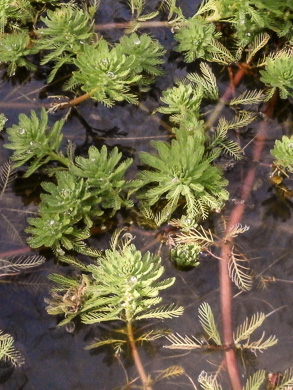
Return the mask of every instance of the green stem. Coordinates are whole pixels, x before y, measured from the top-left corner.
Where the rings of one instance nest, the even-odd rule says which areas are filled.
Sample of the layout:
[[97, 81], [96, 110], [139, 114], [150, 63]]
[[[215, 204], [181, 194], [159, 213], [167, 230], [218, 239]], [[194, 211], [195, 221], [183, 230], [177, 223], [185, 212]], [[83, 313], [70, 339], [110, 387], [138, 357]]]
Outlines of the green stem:
[[131, 348], [131, 352], [133, 360], [140, 378], [143, 385], [143, 389], [146, 390], [152, 390], [152, 388], [149, 384], [149, 379], [145, 371], [137, 349], [133, 332], [132, 324], [130, 320], [127, 323], [127, 334], [129, 342]]
[[59, 162], [63, 165], [67, 167], [68, 169], [69, 165], [69, 161], [68, 158], [64, 157], [62, 157], [56, 153], [51, 150], [48, 150], [48, 155], [49, 155], [55, 160]]

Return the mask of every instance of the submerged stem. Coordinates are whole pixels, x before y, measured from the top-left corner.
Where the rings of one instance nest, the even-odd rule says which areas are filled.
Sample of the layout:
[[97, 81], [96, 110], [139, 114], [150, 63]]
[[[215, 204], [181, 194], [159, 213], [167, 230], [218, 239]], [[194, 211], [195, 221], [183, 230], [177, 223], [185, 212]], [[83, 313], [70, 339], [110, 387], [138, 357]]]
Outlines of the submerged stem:
[[145, 371], [137, 349], [133, 333], [133, 330], [131, 321], [127, 321], [127, 334], [131, 349], [131, 352], [133, 360], [140, 378], [143, 385], [143, 389], [146, 390], [152, 390], [152, 388], [149, 384], [149, 379]]
[[[233, 243], [233, 239], [231, 238], [229, 243], [223, 242], [221, 247], [220, 276], [220, 289], [221, 311], [223, 334], [223, 341], [225, 346], [232, 347], [234, 343], [233, 337], [232, 294], [232, 286], [228, 268], [232, 250]], [[227, 232], [240, 223], [245, 209], [246, 202], [250, 195], [253, 185], [256, 173], [256, 165], [254, 164], [249, 170], [243, 182], [242, 187], [241, 202], [235, 206], [230, 215], [226, 230]], [[229, 347], [225, 352], [225, 354], [227, 369], [231, 384], [233, 390], [240, 390], [242, 389], [240, 377], [237, 364], [235, 349]], [[267, 122], [264, 120], [261, 124], [259, 132], [256, 138], [256, 142], [253, 152], [253, 162], [259, 162], [263, 148], [265, 139], [265, 133]], [[266, 106], [265, 113], [268, 117], [272, 117], [277, 97], [276, 92], [275, 94]]]

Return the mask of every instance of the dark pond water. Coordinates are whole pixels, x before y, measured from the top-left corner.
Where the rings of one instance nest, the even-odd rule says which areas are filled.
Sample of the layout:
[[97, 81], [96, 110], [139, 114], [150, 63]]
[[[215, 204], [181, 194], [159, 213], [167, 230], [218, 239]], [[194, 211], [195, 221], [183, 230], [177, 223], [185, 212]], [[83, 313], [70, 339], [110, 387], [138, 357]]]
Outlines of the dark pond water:
[[[13, 335], [17, 346], [25, 357], [26, 364], [13, 371], [3, 371], [0, 377], [0, 388], [4, 390], [108, 390], [123, 387], [127, 381], [125, 370], [130, 379], [136, 378], [135, 368], [128, 357], [122, 355], [120, 360], [114, 357], [111, 349], [105, 348], [90, 353], [83, 348], [96, 337], [100, 338], [108, 334], [111, 329], [109, 325], [79, 326], [72, 332], [67, 329], [57, 327], [58, 320], [46, 313], [44, 299], [48, 294], [49, 285], [46, 277], [50, 272], [67, 272], [67, 268], [56, 264], [52, 255], [45, 251], [46, 263], [34, 272], [17, 277], [1, 277], [0, 282], [0, 329]], [[278, 105], [276, 118], [267, 123], [265, 147], [261, 159], [256, 168], [256, 177], [251, 194], [246, 203], [242, 224], [250, 226], [249, 230], [238, 238], [237, 244], [249, 259], [257, 280], [251, 291], [239, 294], [235, 288], [234, 307], [234, 323], [239, 324], [247, 317], [258, 311], [271, 314], [262, 327], [267, 336], [274, 333], [279, 340], [276, 346], [257, 356], [239, 357], [239, 366], [244, 377], [258, 369], [276, 372], [284, 370], [293, 364], [293, 283], [292, 252], [293, 248], [292, 201], [274, 191], [269, 179], [271, 158], [269, 151], [273, 146], [274, 140], [284, 134], [292, 134], [292, 104], [287, 102]], [[87, 102], [77, 107], [67, 122], [65, 128], [65, 139], [69, 139], [78, 145], [80, 151], [86, 151], [90, 144], [100, 145], [119, 146], [125, 155], [137, 158], [137, 151], [150, 150], [149, 141], [154, 138], [167, 139], [168, 133], [160, 120], [160, 115], [153, 116], [149, 115], [159, 104], [160, 92], [185, 75], [188, 69], [180, 57], [171, 51], [174, 44], [171, 31], [163, 28], [156, 28], [148, 32], [159, 39], [168, 50], [164, 77], [160, 77], [149, 93], [145, 94], [139, 107], [122, 104], [109, 109], [91, 102]], [[170, 262], [167, 246], [160, 244], [159, 232], [143, 229], [134, 223], [130, 231], [136, 236], [135, 243], [140, 250], [160, 251], [168, 276], [176, 276], [177, 280], [174, 286], [165, 292], [166, 303], [176, 302], [186, 307], [184, 317], [162, 322], [143, 323], [143, 327], [168, 327], [183, 335], [200, 335], [201, 330], [197, 317], [198, 306], [204, 301], [210, 304], [219, 323], [219, 283], [218, 262], [209, 256], [202, 257], [200, 266], [188, 272], [181, 272], [174, 269]], [[21, 179], [21, 170], [11, 190], [0, 201], [0, 246], [1, 257], [8, 252], [18, 254], [27, 253], [25, 230], [27, 217], [35, 212], [41, 176], [35, 175], [32, 180]], [[19, 73], [16, 78], [8, 80], [3, 69], [0, 93], [0, 110], [8, 119], [8, 127], [17, 122], [18, 115], [51, 103], [50, 95], [62, 94], [58, 86], [47, 87], [44, 75]], [[190, 378], [195, 382], [201, 371], [216, 372], [223, 359], [222, 352], [210, 353], [202, 352], [174, 351], [161, 348], [169, 342], [161, 338], [150, 346], [139, 349], [148, 372], [158, 371], [174, 364], [182, 365]], [[239, 135], [242, 145], [249, 144], [245, 150], [246, 157], [225, 173], [229, 181], [230, 198], [223, 212], [227, 216], [240, 199], [243, 180], [252, 165], [251, 157], [254, 146], [253, 138], [260, 124], [256, 122], [244, 133]], [[97, 19], [97, 25], [129, 19], [129, 13], [123, 2], [102, 0]], [[101, 249], [107, 248], [110, 236], [115, 227], [121, 226], [134, 215], [119, 214], [115, 220], [106, 221], [107, 231], [103, 235], [97, 234], [92, 243]], [[156, 384], [155, 389], [186, 389], [194, 387], [188, 377], [184, 376]], [[180, 4], [187, 16], [193, 14], [199, 2], [182, 0]], [[7, 140], [4, 132], [0, 140], [1, 144], [0, 163], [5, 162], [11, 152], [1, 147]], [[222, 92], [227, 86], [228, 80], [220, 68], [215, 67]], [[116, 40], [122, 33], [119, 29], [103, 31], [107, 39]], [[276, 278], [264, 288], [259, 288], [259, 276]], [[87, 135], [86, 123], [96, 130], [94, 139]], [[50, 115], [52, 123], [64, 116], [64, 111]], [[219, 377], [225, 390], [229, 388], [224, 371]], [[148, 9], [153, 10], [158, 1], [148, 1]], [[213, 216], [210, 223], [216, 226], [219, 216]], [[287, 183], [292, 189], [292, 181], [288, 178]], [[240, 93], [245, 84], [238, 87]], [[255, 87], [248, 81], [250, 89]]]

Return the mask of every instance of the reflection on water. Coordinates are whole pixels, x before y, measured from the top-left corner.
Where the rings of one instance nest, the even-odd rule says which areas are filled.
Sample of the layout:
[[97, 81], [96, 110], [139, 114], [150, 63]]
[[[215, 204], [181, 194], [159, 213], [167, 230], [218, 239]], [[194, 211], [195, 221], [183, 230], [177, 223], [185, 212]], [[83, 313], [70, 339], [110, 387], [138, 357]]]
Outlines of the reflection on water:
[[[48, 261], [39, 268], [18, 277], [0, 277], [0, 329], [11, 333], [15, 338], [17, 348], [25, 355], [26, 365], [14, 370], [8, 366], [0, 366], [0, 377], [1, 389], [10, 390], [104, 390], [118, 388], [137, 375], [131, 361], [128, 356], [115, 357], [111, 349], [105, 347], [90, 353], [83, 348], [96, 338], [103, 338], [114, 330], [107, 325], [81, 326], [62, 328], [57, 327], [58, 319], [47, 314], [44, 301], [48, 294], [47, 274], [60, 271], [62, 265], [56, 264], [50, 253], [44, 253]], [[255, 282], [251, 291], [240, 293], [235, 288], [234, 309], [234, 325], [240, 324], [247, 317], [258, 311], [270, 313], [262, 328], [267, 336], [274, 333], [280, 342], [264, 354], [238, 356], [244, 375], [252, 374], [254, 370], [263, 368], [268, 371], [282, 371], [293, 363], [293, 351], [291, 347], [293, 336], [293, 271], [291, 253], [293, 248], [291, 215], [292, 209], [291, 193], [279, 193], [269, 180], [271, 158], [269, 153], [275, 137], [288, 132], [288, 124], [272, 120], [268, 125], [267, 141], [261, 163], [257, 168], [257, 177], [262, 179], [256, 183], [246, 206], [242, 224], [251, 226], [249, 230], [237, 240], [240, 250], [249, 258], [254, 274]], [[149, 150], [149, 140], [153, 138], [167, 139], [169, 135], [160, 122], [150, 114], [159, 104], [160, 91], [171, 85], [174, 79], [186, 75], [186, 68], [177, 68], [177, 62], [169, 62], [166, 66], [166, 77], [160, 78], [143, 100], [143, 106], [137, 107], [126, 104], [117, 105], [112, 110], [88, 101], [77, 108], [65, 125], [65, 139], [69, 139], [78, 145], [79, 151], [86, 150], [93, 142], [97, 147], [104, 143], [111, 146], [118, 145], [126, 156], [136, 157], [138, 151]], [[173, 332], [200, 337], [202, 330], [197, 318], [198, 307], [203, 302], [209, 302], [216, 318], [219, 324], [219, 302], [218, 262], [209, 256], [202, 256], [200, 266], [188, 272], [180, 272], [171, 265], [167, 247], [160, 243], [158, 232], [139, 227], [135, 216], [130, 216], [134, 222], [131, 228], [136, 237], [135, 244], [141, 250], [160, 251], [168, 276], [176, 276], [177, 282], [165, 295], [165, 302], [177, 302], [186, 308], [184, 317], [161, 322], [143, 323], [145, 327], [170, 327]], [[0, 200], [0, 231], [1, 253], [19, 254], [27, 253], [24, 230], [26, 217], [36, 212], [35, 204], [39, 195], [39, 183], [45, 178], [36, 175], [30, 180], [23, 180], [19, 171], [18, 179]], [[157, 372], [171, 365], [181, 364], [194, 382], [202, 370], [216, 372], [223, 359], [223, 352], [175, 351], [161, 348], [169, 342], [160, 339], [140, 350], [148, 372]], [[0, 97], [0, 109], [8, 119], [8, 127], [15, 123], [19, 112], [28, 114], [31, 109], [36, 109], [51, 102], [48, 96], [57, 92], [46, 88], [44, 79], [32, 76], [21, 83], [4, 78], [3, 70]], [[227, 202], [225, 212], [227, 216], [240, 197], [241, 184], [250, 163], [252, 143], [246, 150], [246, 159], [230, 167], [226, 173], [230, 183], [231, 200]], [[102, 1], [97, 24], [130, 17], [121, 2]], [[98, 231], [92, 241], [98, 248], [105, 249], [108, 245], [111, 230], [129, 220], [129, 215], [119, 214], [115, 220], [107, 222], [107, 234]], [[156, 384], [155, 389], [179, 388], [193, 388], [187, 376]], [[170, 46], [171, 33], [162, 29], [151, 32]], [[10, 152], [2, 147], [7, 137], [3, 134], [0, 159], [1, 164], [9, 157]], [[193, 13], [196, 2], [182, 2], [185, 13]], [[112, 39], [117, 39], [122, 31], [115, 30], [105, 33]], [[61, 118], [65, 113], [59, 112], [51, 115], [52, 122]], [[251, 134], [245, 134], [242, 139], [247, 143]], [[289, 179], [285, 184], [289, 189], [292, 184]], [[151, 10], [156, 1], [150, 3]], [[217, 225], [216, 216], [213, 225]], [[65, 273], [69, 267], [63, 267]]]

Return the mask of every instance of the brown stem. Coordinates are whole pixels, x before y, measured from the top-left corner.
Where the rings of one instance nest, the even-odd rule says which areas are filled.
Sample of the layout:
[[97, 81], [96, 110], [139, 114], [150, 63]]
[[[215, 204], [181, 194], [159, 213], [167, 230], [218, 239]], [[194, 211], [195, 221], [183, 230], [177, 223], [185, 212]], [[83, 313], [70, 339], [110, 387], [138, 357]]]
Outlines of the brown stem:
[[152, 390], [152, 388], [149, 384], [149, 379], [145, 371], [137, 349], [133, 333], [132, 324], [131, 322], [127, 322], [127, 331], [128, 339], [130, 344], [132, 356], [134, 362], [138, 373], [140, 378], [143, 385], [143, 389], [146, 390]]
[[[126, 22], [122, 23], [117, 23], [97, 24], [95, 26], [95, 31], [99, 31], [115, 29], [126, 29], [132, 27], [134, 22]], [[170, 23], [166, 21], [146, 21], [142, 22], [137, 22], [140, 26], [142, 28], [148, 28], [163, 27], [172, 28], [174, 24]]]
[[86, 100], [90, 99], [92, 97], [87, 93], [73, 99], [68, 102], [65, 102], [53, 104], [53, 108], [56, 109], [63, 109], [68, 107], [72, 107], [77, 105], [81, 103]]
[[28, 253], [32, 253], [32, 247], [31, 249], [28, 245], [27, 247], [11, 250], [4, 252], [0, 253], [0, 255], [2, 258], [5, 257], [22, 255]]
[[[232, 287], [228, 267], [232, 251], [232, 240], [228, 243], [223, 241], [221, 248], [221, 261], [219, 262], [220, 272], [220, 290], [221, 312], [223, 332], [223, 342], [226, 347], [233, 346], [233, 337], [232, 304]], [[235, 206], [230, 215], [229, 221], [227, 225], [227, 232], [240, 223], [245, 209], [245, 204], [250, 195], [256, 172], [256, 168], [255, 165], [250, 168], [244, 180], [242, 187], [241, 199], [242, 201]], [[226, 365], [231, 385], [233, 390], [240, 390], [242, 389], [240, 377], [238, 369], [235, 351], [233, 348], [225, 350]], [[255, 146], [253, 152], [253, 161], [257, 163], [260, 159], [264, 144], [267, 122], [263, 121], [260, 126], [260, 130], [255, 140], [256, 140]], [[266, 107], [265, 114], [271, 118], [277, 97], [276, 93]]]
[[218, 119], [219, 115], [222, 111], [228, 100], [233, 96], [235, 89], [241, 81], [244, 76], [245, 72], [241, 67], [234, 76], [233, 81], [230, 77], [230, 84], [216, 106], [213, 110], [212, 114], [211, 114], [206, 123], [208, 127], [212, 127], [215, 121]]

